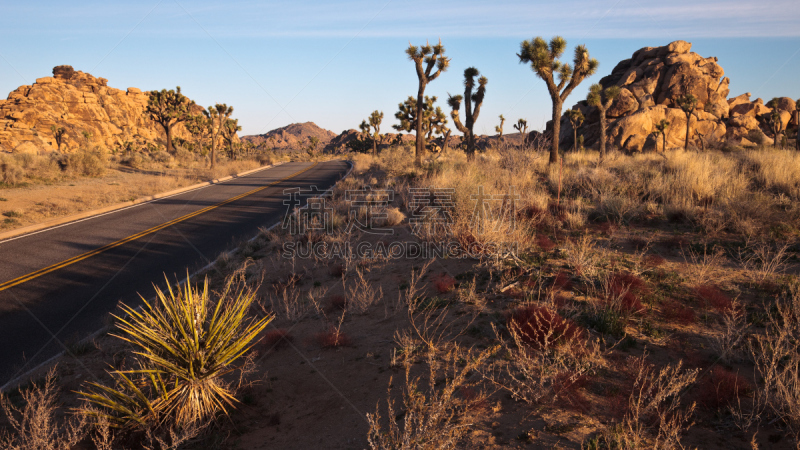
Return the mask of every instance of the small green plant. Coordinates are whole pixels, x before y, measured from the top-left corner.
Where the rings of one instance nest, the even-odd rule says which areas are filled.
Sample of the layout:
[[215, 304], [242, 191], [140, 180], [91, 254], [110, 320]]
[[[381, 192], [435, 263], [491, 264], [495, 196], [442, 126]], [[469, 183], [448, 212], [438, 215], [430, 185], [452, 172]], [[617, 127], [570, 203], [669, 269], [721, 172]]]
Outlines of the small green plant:
[[187, 278], [187, 285], [173, 289], [170, 285], [166, 293], [156, 287], [157, 302], [150, 303], [143, 298], [143, 308], [138, 310], [126, 305], [121, 306], [126, 317], [113, 316], [118, 321], [119, 334], [113, 335], [135, 347], [135, 369], [109, 372], [116, 382], [113, 387], [89, 382], [89, 390], [81, 393], [93, 408], [85, 412], [91, 415], [106, 420], [115, 427], [131, 428], [156, 426], [167, 422], [182, 427], [188, 427], [219, 412], [227, 413], [227, 408], [234, 406], [233, 388], [221, 377], [238, 369], [235, 363], [255, 344], [255, 339], [271, 320], [271, 315], [257, 320], [247, 316], [256, 294], [244, 288], [232, 294], [230, 281], [219, 299], [215, 301], [210, 296], [207, 279], [201, 290], [188, 284]]

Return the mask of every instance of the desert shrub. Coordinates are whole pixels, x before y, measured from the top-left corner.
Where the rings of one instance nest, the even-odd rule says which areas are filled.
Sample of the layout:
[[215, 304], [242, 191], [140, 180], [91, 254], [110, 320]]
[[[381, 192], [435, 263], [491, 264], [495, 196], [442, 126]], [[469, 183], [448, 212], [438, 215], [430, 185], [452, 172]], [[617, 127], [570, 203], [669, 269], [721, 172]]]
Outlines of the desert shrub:
[[721, 312], [728, 310], [732, 307], [733, 301], [730, 297], [714, 285], [705, 284], [695, 287], [694, 290], [695, 295], [704, 305], [708, 305]]
[[24, 174], [23, 170], [12, 157], [0, 156], [0, 182], [7, 185], [12, 186], [22, 182]]
[[745, 396], [751, 393], [753, 388], [752, 384], [745, 378], [738, 374], [719, 366], [714, 366], [706, 376], [702, 378], [696, 387], [698, 403], [706, 408], [716, 410], [722, 408], [726, 408], [738, 402], [741, 396]]
[[439, 294], [443, 294], [451, 292], [455, 288], [456, 281], [453, 277], [446, 273], [442, 273], [434, 278], [433, 282], [435, 289]]
[[[411, 365], [406, 359], [405, 368], [405, 381], [402, 391], [402, 406], [398, 411], [392, 393], [392, 381], [387, 396], [386, 421], [380, 415], [380, 405], [376, 406], [375, 414], [367, 414], [369, 428], [367, 439], [371, 449], [413, 450], [420, 449], [458, 449], [474, 426], [481, 420], [483, 411], [481, 407], [486, 401], [486, 396], [471, 379], [474, 372], [481, 367], [490, 354], [488, 350], [476, 355], [461, 355], [450, 353], [442, 356], [441, 361], [436, 361], [435, 355], [430, 354], [428, 360], [428, 376], [426, 380], [411, 375]], [[458, 361], [466, 361], [463, 367]]]
[[347, 299], [343, 295], [335, 294], [330, 297], [328, 302], [330, 311], [339, 311], [346, 310], [348, 305]]
[[640, 300], [641, 296], [649, 293], [649, 288], [643, 279], [635, 275], [628, 272], [620, 272], [613, 275], [610, 280], [609, 291], [609, 295], [605, 300], [618, 303], [619, 308], [626, 314], [643, 312], [644, 308]]
[[768, 318], [766, 333], [755, 336], [750, 347], [756, 370], [762, 381], [758, 386], [755, 396], [762, 401], [766, 409], [776, 422], [781, 422], [793, 438], [796, 445], [800, 444], [800, 284], [796, 283], [790, 287], [790, 291], [782, 299], [766, 310]]
[[79, 176], [98, 177], [104, 175], [107, 167], [107, 155], [105, 151], [98, 146], [93, 148], [82, 148], [75, 152], [71, 153], [54, 154], [54, 158], [63, 171], [69, 174]]
[[570, 345], [582, 339], [583, 331], [580, 326], [569, 320], [562, 317], [555, 311], [541, 306], [532, 305], [518, 309], [511, 314], [508, 320], [508, 328], [515, 330], [522, 342], [534, 349], [539, 349], [557, 346], [564, 344]]
[[51, 370], [46, 376], [43, 383], [34, 383], [30, 388], [21, 390], [22, 402], [24, 406], [18, 407], [4, 394], [0, 392], [0, 408], [7, 418], [11, 433], [0, 432], [0, 448], [8, 450], [72, 450], [77, 443], [83, 439], [86, 433], [86, 417], [80, 414], [63, 421], [57, 420], [56, 415], [59, 405], [55, 371]]
[[293, 338], [290, 334], [289, 330], [283, 329], [274, 329], [266, 332], [262, 341], [263, 347], [267, 349], [277, 349], [284, 346], [293, 341]]
[[602, 436], [607, 448], [629, 449], [652, 448], [666, 449], [677, 448], [684, 448], [681, 443], [681, 436], [692, 424], [691, 420], [696, 404], [684, 405], [681, 397], [684, 390], [693, 384], [697, 378], [698, 370], [683, 370], [681, 362], [658, 369], [646, 361], [646, 354], [634, 360], [635, 378], [628, 400], [627, 410], [622, 421]]
[[679, 301], [673, 300], [667, 300], [662, 306], [662, 314], [665, 319], [684, 325], [692, 324], [697, 319], [693, 309], [680, 303]]
[[318, 333], [314, 336], [321, 347], [325, 348], [335, 348], [353, 345], [349, 336], [336, 327], [331, 326], [326, 330]]
[[271, 315], [260, 319], [249, 318], [248, 314], [256, 295], [244, 287], [238, 287], [233, 293], [232, 280], [228, 282], [220, 297], [215, 300], [210, 297], [207, 279], [201, 289], [187, 284], [174, 290], [170, 285], [166, 293], [156, 288], [157, 301], [152, 304], [144, 299], [142, 311], [123, 304], [122, 308], [127, 317], [114, 316], [119, 324], [119, 338], [133, 346], [136, 362], [131, 370], [109, 372], [115, 382], [114, 387], [89, 382], [89, 389], [81, 394], [94, 409], [86, 411], [93, 416], [102, 418], [115, 426], [130, 429], [146, 429], [166, 423], [184, 428], [189, 427], [220, 412], [224, 413], [235, 402], [234, 389], [223, 377], [239, 368], [234, 364], [252, 347], [255, 339], [271, 320]]
[[543, 235], [537, 235], [535, 241], [536, 245], [541, 249], [545, 251], [549, 251], [553, 250], [557, 245], [551, 241], [547, 236]]

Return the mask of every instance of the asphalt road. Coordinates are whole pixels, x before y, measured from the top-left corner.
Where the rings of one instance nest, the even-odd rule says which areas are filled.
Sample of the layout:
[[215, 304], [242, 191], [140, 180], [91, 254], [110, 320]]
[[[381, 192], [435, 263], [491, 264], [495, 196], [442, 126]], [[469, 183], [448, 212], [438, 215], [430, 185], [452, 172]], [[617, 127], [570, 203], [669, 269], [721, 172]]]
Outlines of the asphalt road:
[[172, 279], [198, 270], [242, 240], [254, 236], [260, 227], [270, 226], [281, 221], [286, 212], [284, 189], [299, 187], [304, 190], [315, 186], [321, 191], [328, 189], [346, 173], [349, 167], [345, 161], [329, 161], [320, 163], [289, 163], [224, 182], [103, 215], [0, 242], [0, 386], [65, 349], [78, 340], [101, 328], [118, 303], [135, 304], [140, 301], [138, 292], [148, 298], [154, 294], [152, 283], [163, 283], [165, 273]]

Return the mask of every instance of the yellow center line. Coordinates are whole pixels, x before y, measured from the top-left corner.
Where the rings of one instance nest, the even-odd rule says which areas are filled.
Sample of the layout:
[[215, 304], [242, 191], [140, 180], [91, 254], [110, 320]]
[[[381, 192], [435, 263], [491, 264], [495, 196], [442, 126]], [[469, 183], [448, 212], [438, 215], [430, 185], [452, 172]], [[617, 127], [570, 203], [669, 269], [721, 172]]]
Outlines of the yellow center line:
[[219, 203], [185, 215], [135, 234], [85, 253], [5, 282], [0, 285], [0, 291], [13, 287], [94, 256], [109, 250], [133, 241], [176, 224], [256, 193], [282, 182], [297, 176], [309, 170], [318, 165], [317, 161], [314, 164], [302, 170], [284, 178], [228, 199]]

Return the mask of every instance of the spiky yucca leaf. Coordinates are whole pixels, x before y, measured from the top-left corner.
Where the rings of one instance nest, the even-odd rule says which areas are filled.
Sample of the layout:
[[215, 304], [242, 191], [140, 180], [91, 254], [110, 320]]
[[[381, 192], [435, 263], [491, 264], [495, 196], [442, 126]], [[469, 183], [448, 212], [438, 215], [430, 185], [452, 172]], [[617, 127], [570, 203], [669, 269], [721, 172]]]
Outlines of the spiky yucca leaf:
[[169, 285], [166, 293], [156, 287], [157, 300], [151, 304], [145, 298], [141, 312], [123, 304], [127, 318], [117, 317], [120, 333], [115, 336], [133, 345], [140, 369], [112, 372], [117, 386], [113, 388], [93, 384], [99, 391], [83, 394], [90, 403], [108, 410], [119, 419], [113, 423], [130, 425], [169, 419], [182, 426], [187, 425], [233, 406], [235, 401], [230, 387], [221, 377], [237, 369], [234, 362], [251, 348], [257, 336], [270, 321], [271, 317], [259, 319], [248, 318], [247, 314], [254, 299], [253, 292], [245, 291], [223, 296], [212, 306], [206, 280], [201, 291], [188, 284], [175, 290]]

